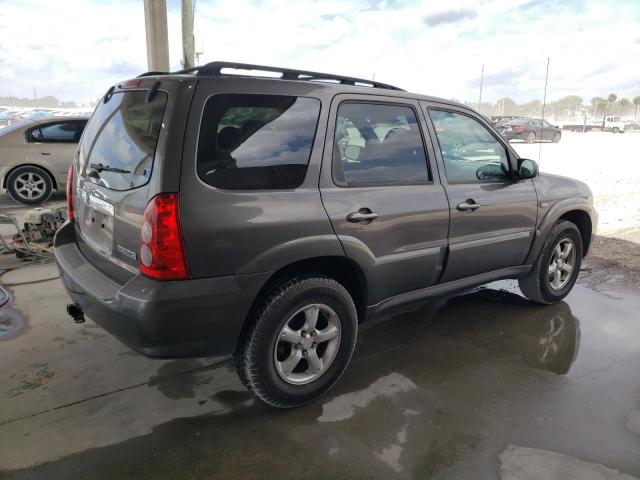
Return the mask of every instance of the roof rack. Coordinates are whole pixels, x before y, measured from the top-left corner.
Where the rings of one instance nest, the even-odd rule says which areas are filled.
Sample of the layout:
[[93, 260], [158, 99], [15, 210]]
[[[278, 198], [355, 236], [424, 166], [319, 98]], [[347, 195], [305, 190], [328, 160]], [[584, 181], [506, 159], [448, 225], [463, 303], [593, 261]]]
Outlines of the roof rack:
[[[232, 62], [216, 61], [200, 66], [182, 70], [171, 73], [180, 74], [187, 74], [192, 73], [199, 76], [214, 76], [218, 77], [227, 75], [221, 71], [224, 69], [251, 70], [265, 72], [279, 73], [281, 77], [274, 77], [285, 80], [315, 81], [319, 82], [336, 83], [355, 86], [360, 86], [393, 90], [403, 91], [403, 89], [387, 84], [370, 80], [352, 77], [309, 71], [284, 68]], [[138, 76], [140, 77], [165, 74], [161, 72], [148, 72]]]

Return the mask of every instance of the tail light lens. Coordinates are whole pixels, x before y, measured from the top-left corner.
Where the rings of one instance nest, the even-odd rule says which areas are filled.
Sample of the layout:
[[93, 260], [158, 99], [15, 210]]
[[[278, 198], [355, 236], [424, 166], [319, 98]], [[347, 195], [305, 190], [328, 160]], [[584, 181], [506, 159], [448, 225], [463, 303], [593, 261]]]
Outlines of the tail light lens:
[[164, 280], [181, 280], [189, 278], [188, 267], [181, 234], [179, 214], [179, 197], [177, 193], [170, 193], [166, 194], [160, 194], [151, 199], [144, 212], [144, 221], [141, 232], [140, 253], [140, 270], [142, 274], [155, 279]]
[[517, 125], [513, 127], [516, 132], [520, 133], [524, 131], [525, 131], [525, 127], [522, 125]]
[[73, 162], [69, 169], [67, 178], [66, 189], [67, 211], [67, 216], [69, 221], [73, 221], [75, 219], [74, 204], [74, 179], [75, 181], [74, 172], [74, 167]]

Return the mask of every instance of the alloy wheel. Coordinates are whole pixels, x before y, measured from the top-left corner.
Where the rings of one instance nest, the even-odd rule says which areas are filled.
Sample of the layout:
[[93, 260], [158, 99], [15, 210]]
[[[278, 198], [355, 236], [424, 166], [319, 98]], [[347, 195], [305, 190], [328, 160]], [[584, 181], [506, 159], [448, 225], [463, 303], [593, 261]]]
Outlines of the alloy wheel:
[[566, 286], [570, 280], [575, 267], [576, 257], [576, 251], [574, 242], [569, 238], [562, 238], [556, 245], [551, 256], [548, 269], [548, 279], [550, 287], [554, 290], [560, 290]]
[[33, 172], [25, 172], [17, 177], [14, 182], [14, 189], [18, 196], [26, 200], [34, 200], [43, 196], [46, 190], [46, 181], [40, 174]]
[[341, 328], [339, 318], [333, 309], [326, 305], [314, 303], [306, 306], [295, 312], [283, 325], [276, 340], [273, 357], [277, 373], [285, 382], [296, 385], [301, 385], [311, 383], [325, 373], [335, 358], [340, 346]]

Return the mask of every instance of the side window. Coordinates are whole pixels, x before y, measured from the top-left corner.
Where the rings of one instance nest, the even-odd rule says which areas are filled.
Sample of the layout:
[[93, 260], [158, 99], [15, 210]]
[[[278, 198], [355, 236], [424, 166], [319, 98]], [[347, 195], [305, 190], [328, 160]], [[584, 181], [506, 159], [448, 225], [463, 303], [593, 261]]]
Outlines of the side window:
[[198, 144], [197, 165], [198, 174], [203, 181], [212, 186], [225, 189], [290, 189], [298, 187], [303, 181], [307, 170], [316, 130], [320, 108], [320, 101], [313, 98], [271, 95], [233, 94], [222, 94], [210, 97], [204, 108]]
[[40, 134], [40, 139], [35, 141], [47, 143], [77, 143], [80, 139], [84, 125], [76, 121], [71, 122], [65, 122], [43, 125], [39, 128]]
[[349, 186], [379, 184], [403, 184], [429, 181], [429, 174], [424, 146], [415, 113], [412, 108], [404, 106], [349, 102], [339, 105], [333, 153], [334, 163], [334, 175], [336, 180]]
[[28, 133], [28, 141], [33, 143], [42, 142], [42, 137], [41, 133], [40, 128], [32, 128]]
[[435, 128], [445, 168], [447, 180], [452, 183], [457, 182], [500, 181], [508, 178], [509, 168], [508, 155], [504, 146], [480, 123], [471, 117], [448, 111], [430, 109], [429, 113]]

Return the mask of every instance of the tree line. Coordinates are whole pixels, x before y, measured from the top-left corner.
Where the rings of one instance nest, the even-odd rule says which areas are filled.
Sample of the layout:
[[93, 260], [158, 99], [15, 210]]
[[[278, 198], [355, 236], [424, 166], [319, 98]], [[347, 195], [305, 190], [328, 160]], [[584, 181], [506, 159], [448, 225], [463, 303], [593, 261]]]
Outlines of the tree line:
[[0, 96], [0, 105], [4, 106], [23, 107], [54, 108], [79, 108], [84, 107], [87, 105], [71, 101], [61, 101], [53, 96], [47, 96], [35, 99], [31, 98], [20, 98], [12, 96]]
[[[581, 96], [573, 95], [566, 96], [546, 104], [544, 113], [546, 117], [555, 118], [566, 118], [587, 116], [593, 118], [601, 118], [607, 115], [618, 115], [637, 119], [640, 112], [640, 95], [630, 99], [623, 97], [619, 99], [617, 94], [612, 93], [605, 97], [594, 96], [587, 104]], [[513, 99], [505, 97], [498, 100], [494, 103], [484, 102], [479, 107], [480, 113], [487, 115], [518, 115], [536, 117], [542, 116], [542, 101], [534, 100], [520, 104], [516, 103]], [[477, 103], [467, 102], [469, 106], [478, 109]]]

